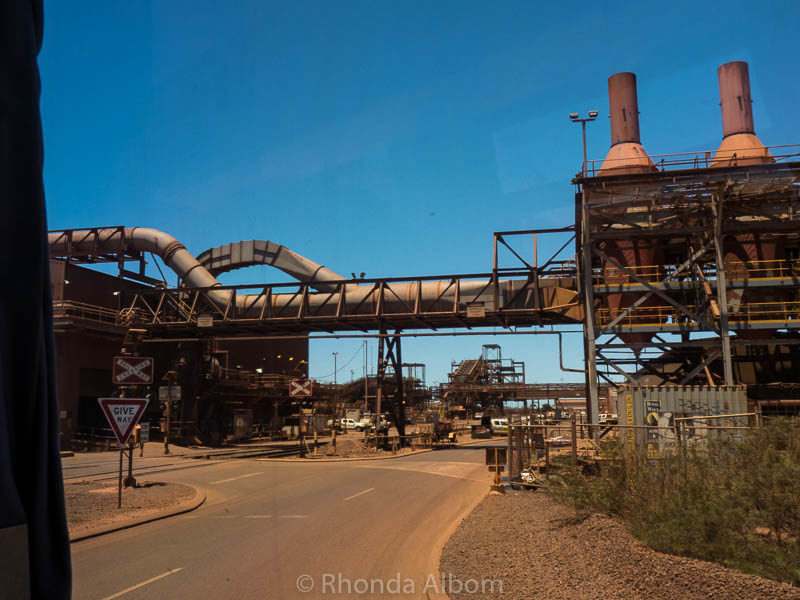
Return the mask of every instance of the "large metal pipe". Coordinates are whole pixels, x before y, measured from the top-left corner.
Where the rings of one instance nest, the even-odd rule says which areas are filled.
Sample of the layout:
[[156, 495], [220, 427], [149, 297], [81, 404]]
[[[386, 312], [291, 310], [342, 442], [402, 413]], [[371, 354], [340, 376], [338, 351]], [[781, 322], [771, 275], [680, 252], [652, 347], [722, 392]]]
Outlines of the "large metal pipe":
[[[123, 236], [118, 229], [101, 229], [95, 234], [87, 234], [80, 238], [73, 236], [69, 238], [61, 233], [49, 233], [50, 254], [64, 255], [69, 252], [128, 251], [150, 252], [159, 256], [183, 281], [187, 287], [198, 288], [215, 287], [221, 285], [216, 279], [184, 246], [172, 236], [164, 232], [153, 228], [134, 227], [124, 229]], [[323, 284], [327, 281], [341, 281], [343, 277], [300, 255], [280, 245], [264, 242], [270, 252], [262, 259], [262, 264], [270, 264], [302, 282], [314, 284], [315, 289], [329, 290], [334, 288]]]
[[748, 67], [747, 63], [743, 61], [733, 61], [721, 65], [718, 69], [718, 78], [723, 127], [723, 137], [741, 133], [755, 133], [754, 129]]
[[723, 129], [723, 140], [711, 163], [712, 167], [742, 166], [774, 162], [774, 159], [755, 134], [748, 66], [745, 61], [732, 61], [718, 67], [718, 79]]
[[638, 99], [635, 74], [628, 72], [613, 74], [608, 80], [609, 104], [609, 115], [611, 127], [611, 148], [598, 173], [599, 176], [645, 172], [655, 171], [655, 167], [640, 142]]
[[623, 72], [612, 75], [608, 80], [608, 85], [611, 131], [611, 145], [628, 142], [640, 142], [638, 99], [635, 74], [630, 72]]

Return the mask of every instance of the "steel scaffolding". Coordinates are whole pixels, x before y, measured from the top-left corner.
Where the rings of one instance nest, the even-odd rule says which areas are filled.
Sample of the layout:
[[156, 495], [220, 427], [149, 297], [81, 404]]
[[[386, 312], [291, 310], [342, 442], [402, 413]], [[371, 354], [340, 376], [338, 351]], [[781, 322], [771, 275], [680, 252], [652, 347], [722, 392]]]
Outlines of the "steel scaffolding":
[[[576, 242], [582, 298], [587, 308], [583, 322], [590, 418], [596, 423], [600, 379], [611, 385], [733, 385], [738, 382], [733, 363], [737, 347], [760, 346], [764, 348], [796, 343], [800, 321], [800, 226], [798, 222], [800, 169], [797, 154], [775, 155], [776, 162], [749, 166], [706, 167], [707, 158], [693, 161], [689, 154], [652, 157], [659, 169], [646, 173], [596, 176], [592, 166], [587, 177], [576, 176]], [[639, 246], [657, 249], [655, 264], [638, 264], [631, 258]], [[738, 244], [752, 250], [752, 254], [735, 260], [730, 250]], [[780, 248], [779, 256], [761, 260], [764, 247]], [[769, 350], [757, 361], [770, 362]]]

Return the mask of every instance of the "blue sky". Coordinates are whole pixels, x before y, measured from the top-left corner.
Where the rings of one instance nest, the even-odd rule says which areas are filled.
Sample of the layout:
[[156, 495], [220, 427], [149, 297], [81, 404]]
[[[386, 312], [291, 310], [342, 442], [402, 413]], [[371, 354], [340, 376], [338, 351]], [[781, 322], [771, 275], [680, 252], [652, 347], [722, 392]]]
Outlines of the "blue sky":
[[[580, 129], [568, 121], [568, 112], [598, 109], [601, 117], [588, 128], [590, 158], [603, 158], [609, 147], [607, 76], [633, 70], [638, 76], [642, 143], [650, 154], [715, 149], [721, 138], [716, 66], [733, 59], [749, 61], [756, 132], [767, 145], [799, 142], [797, 31], [799, 2], [550, 3], [376, 2], [94, 2], [45, 1], [45, 42], [40, 59], [48, 216], [51, 229], [105, 225], [152, 226], [171, 233], [193, 252], [240, 239], [266, 239], [282, 244], [343, 274], [364, 271], [371, 277], [485, 272], [491, 268], [492, 231], [568, 225], [572, 221], [572, 177], [581, 165]], [[428, 363], [428, 382], [444, 381], [451, 361], [479, 355], [482, 343], [501, 343], [505, 355], [527, 362], [528, 381], [582, 380], [580, 375], [559, 372], [554, 335], [491, 338], [441, 338], [404, 341], [404, 361]], [[313, 341], [311, 376], [332, 374], [334, 350], [339, 352], [339, 381], [361, 373], [361, 358], [340, 366], [359, 351], [359, 341]], [[272, 282], [282, 278], [265, 266], [227, 275], [226, 283]], [[579, 367], [583, 352], [578, 335], [567, 351], [570, 366]]]

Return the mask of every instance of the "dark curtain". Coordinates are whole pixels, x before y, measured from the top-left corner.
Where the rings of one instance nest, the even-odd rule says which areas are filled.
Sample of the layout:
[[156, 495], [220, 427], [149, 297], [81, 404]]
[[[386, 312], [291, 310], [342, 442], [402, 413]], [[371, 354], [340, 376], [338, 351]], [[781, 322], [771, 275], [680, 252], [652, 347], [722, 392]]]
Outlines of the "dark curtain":
[[37, 57], [42, 42], [43, 12], [41, 0], [0, 0], [0, 529], [27, 524], [31, 597], [36, 598], [59, 599], [71, 596], [70, 551], [66, 523], [58, 435], [58, 409], [55, 394], [55, 361], [43, 182], [42, 178], [43, 154], [41, 122], [39, 108], [40, 86]]

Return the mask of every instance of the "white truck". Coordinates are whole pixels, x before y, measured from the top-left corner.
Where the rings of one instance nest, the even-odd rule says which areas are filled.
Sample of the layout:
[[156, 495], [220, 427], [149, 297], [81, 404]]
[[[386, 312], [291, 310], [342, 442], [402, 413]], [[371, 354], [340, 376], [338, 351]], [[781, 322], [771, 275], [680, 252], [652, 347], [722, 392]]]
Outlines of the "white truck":
[[350, 430], [362, 431], [362, 432], [368, 428], [373, 428], [372, 424], [359, 421], [352, 418], [344, 418], [339, 421], [339, 425], [341, 429], [345, 431]]

